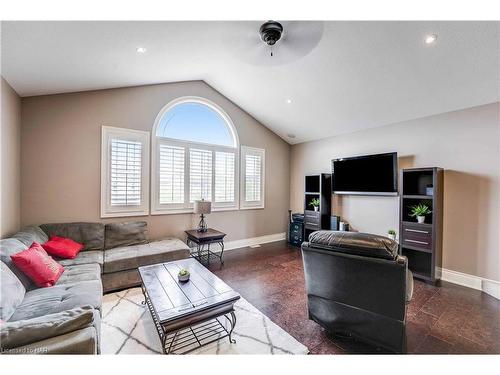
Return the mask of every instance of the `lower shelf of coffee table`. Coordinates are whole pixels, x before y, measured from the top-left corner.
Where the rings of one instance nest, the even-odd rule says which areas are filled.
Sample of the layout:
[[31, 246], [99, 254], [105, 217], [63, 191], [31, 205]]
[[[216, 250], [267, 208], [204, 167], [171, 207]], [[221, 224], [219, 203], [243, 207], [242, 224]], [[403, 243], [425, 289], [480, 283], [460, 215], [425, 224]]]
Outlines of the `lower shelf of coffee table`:
[[229, 336], [230, 329], [224, 325], [225, 322], [220, 320], [230, 319], [225, 316], [222, 316], [194, 326], [183, 329], [168, 335], [164, 345], [167, 350], [168, 348], [168, 354], [185, 354], [201, 347]]
[[166, 354], [185, 354], [216, 341], [223, 339], [227, 337], [230, 343], [235, 343], [235, 339], [232, 339], [231, 334], [236, 324], [236, 318], [234, 310], [222, 315], [216, 316], [189, 326], [172, 331], [167, 331], [160, 322], [147, 292], [142, 285], [142, 289], [145, 299], [144, 304], [148, 307], [156, 329], [158, 333], [163, 353]]

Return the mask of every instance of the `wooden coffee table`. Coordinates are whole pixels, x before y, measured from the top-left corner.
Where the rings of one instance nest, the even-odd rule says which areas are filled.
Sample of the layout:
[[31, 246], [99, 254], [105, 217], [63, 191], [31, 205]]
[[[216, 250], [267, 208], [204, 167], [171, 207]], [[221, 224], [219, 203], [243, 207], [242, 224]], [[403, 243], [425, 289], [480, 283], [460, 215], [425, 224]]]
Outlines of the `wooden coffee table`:
[[[142, 280], [142, 288], [145, 298], [145, 303], [148, 307], [161, 341], [162, 349], [165, 354], [184, 354], [212, 342], [228, 337], [231, 344], [235, 342], [231, 336], [236, 323], [236, 317], [234, 313], [234, 303], [240, 298], [239, 294], [194, 259], [185, 259], [177, 261], [147, 266], [139, 267], [139, 273]], [[178, 271], [182, 268], [188, 269], [190, 273], [190, 280], [186, 282], [179, 282], [177, 278]]]

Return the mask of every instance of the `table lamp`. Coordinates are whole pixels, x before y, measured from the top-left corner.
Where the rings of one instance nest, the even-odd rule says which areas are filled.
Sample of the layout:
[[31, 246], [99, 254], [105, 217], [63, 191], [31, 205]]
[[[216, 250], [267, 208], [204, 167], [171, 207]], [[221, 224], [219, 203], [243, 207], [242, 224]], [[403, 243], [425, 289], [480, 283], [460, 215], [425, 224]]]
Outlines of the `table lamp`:
[[211, 212], [211, 203], [210, 201], [206, 201], [202, 199], [203, 200], [196, 200], [194, 203], [194, 213], [199, 214], [201, 214], [200, 219], [201, 217], [198, 227], [197, 231], [200, 232], [206, 232], [207, 230], [207, 225], [205, 221], [204, 215], [212, 213]]

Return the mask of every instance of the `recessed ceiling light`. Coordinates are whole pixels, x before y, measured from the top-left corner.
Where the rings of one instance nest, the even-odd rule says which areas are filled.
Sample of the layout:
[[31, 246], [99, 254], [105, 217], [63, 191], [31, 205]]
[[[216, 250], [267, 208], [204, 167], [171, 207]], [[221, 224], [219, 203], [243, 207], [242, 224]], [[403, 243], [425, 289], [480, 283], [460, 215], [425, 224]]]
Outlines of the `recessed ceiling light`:
[[289, 104], [293, 103], [292, 102], [292, 99], [286, 99], [286, 103]]
[[139, 54], [143, 54], [148, 50], [144, 47], [137, 47], [136, 50], [137, 53]]
[[424, 40], [425, 44], [431, 44], [435, 43], [437, 39], [437, 35], [435, 34], [430, 34], [426, 36]]
[[296, 135], [291, 133], [286, 135], [288, 136], [287, 137], [292, 139], [296, 138]]

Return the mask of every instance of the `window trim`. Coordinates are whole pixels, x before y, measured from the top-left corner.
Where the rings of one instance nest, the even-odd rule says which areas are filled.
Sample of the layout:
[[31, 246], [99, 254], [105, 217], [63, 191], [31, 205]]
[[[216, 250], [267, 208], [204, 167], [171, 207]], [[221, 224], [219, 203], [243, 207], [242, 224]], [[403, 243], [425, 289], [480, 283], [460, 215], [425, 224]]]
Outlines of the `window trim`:
[[[150, 148], [150, 132], [132, 129], [107, 126], [101, 126], [101, 193], [100, 212], [101, 218], [136, 216], [144, 216], [149, 215], [149, 185], [150, 177], [149, 170]], [[110, 175], [111, 150], [110, 143], [115, 138], [127, 140], [141, 142], [141, 204], [137, 206], [111, 206], [110, 187], [111, 186]]]
[[[173, 108], [178, 105], [186, 103], [196, 103], [208, 106], [210, 108], [220, 115], [229, 127], [230, 132], [233, 140], [233, 145], [231, 146], [215, 145], [222, 147], [228, 147], [239, 148], [239, 140], [237, 132], [233, 122], [226, 112], [217, 104], [205, 98], [197, 96], [182, 96], [171, 101], [162, 108], [156, 117], [154, 123], [152, 135], [152, 138], [161, 138], [156, 135], [157, 129], [164, 115]], [[214, 144], [201, 142], [191, 142], [195, 144], [214, 146]], [[175, 141], [191, 143], [190, 141], [176, 139], [172, 139]], [[171, 139], [167, 137], [160, 137], [166, 139]]]
[[[240, 188], [239, 184], [240, 178], [240, 151], [238, 134], [234, 125], [230, 118], [222, 108], [210, 100], [196, 96], [185, 96], [173, 100], [163, 107], [156, 117], [152, 131], [151, 142], [151, 190], [150, 209], [151, 215], [161, 215], [191, 213], [193, 212], [193, 204], [189, 202], [190, 198], [189, 189], [189, 180], [190, 176], [189, 171], [190, 160], [189, 149], [192, 148], [212, 151], [212, 212], [238, 210], [240, 206]], [[214, 144], [188, 141], [158, 136], [156, 135], [157, 129], [163, 116], [174, 107], [180, 104], [189, 102], [193, 102], [205, 105], [215, 111], [223, 118], [231, 133], [233, 140], [233, 146], [216, 145]], [[179, 204], [163, 205], [159, 203], [159, 170], [158, 170], [160, 143], [168, 145], [180, 147], [184, 147], [185, 151], [184, 162], [184, 204]], [[234, 178], [235, 192], [235, 203], [221, 203], [217, 204], [214, 202], [215, 186], [215, 151], [226, 152], [234, 152], [235, 156], [235, 174]]]
[[[256, 209], [265, 209], [265, 193], [266, 187], [265, 178], [266, 174], [265, 159], [265, 149], [258, 148], [246, 146], [240, 146], [240, 189], [240, 206], [239, 206], [241, 210]], [[246, 167], [245, 163], [245, 155], [258, 154], [261, 158], [261, 197], [260, 201], [254, 202], [247, 202], [245, 199], [246, 195], [245, 176], [245, 171]]]

